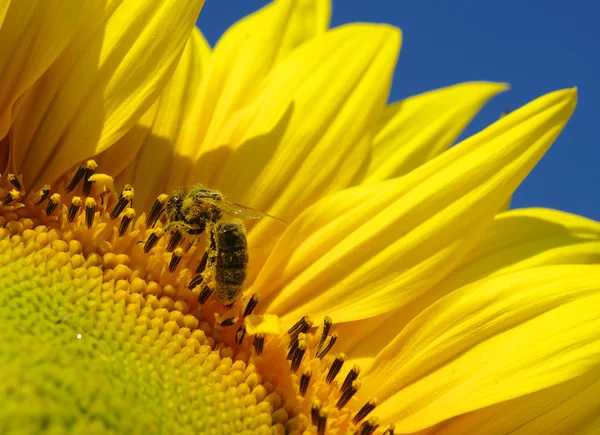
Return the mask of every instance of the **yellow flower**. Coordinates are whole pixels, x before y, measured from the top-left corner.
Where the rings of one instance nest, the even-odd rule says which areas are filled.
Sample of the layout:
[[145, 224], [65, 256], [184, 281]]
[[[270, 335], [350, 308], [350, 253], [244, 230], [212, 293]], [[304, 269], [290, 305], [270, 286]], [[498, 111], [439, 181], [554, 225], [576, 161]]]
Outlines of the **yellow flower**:
[[[506, 86], [492, 83], [463, 83], [385, 106], [401, 38], [398, 28], [358, 23], [327, 31], [330, 7], [326, 0], [279, 0], [231, 27], [212, 51], [193, 25], [203, 1], [134, 0], [13, 2], [0, 1], [0, 45], [8, 48], [0, 61], [0, 161], [3, 174], [0, 195], [0, 385], [2, 433], [375, 433], [591, 433], [598, 429], [600, 268], [600, 223], [558, 211], [539, 209], [499, 211], [566, 124], [577, 102], [575, 89], [552, 92], [509, 114], [481, 132], [448, 149], [483, 104]], [[171, 231], [173, 222], [185, 233], [183, 217], [164, 210], [174, 188], [202, 183], [236, 201], [282, 219], [246, 220], [249, 261], [245, 285], [232, 304], [224, 307], [219, 278], [233, 277], [203, 258], [207, 237], [214, 241], [208, 251], [223, 259], [219, 236], [226, 226], [206, 220], [206, 237]], [[233, 259], [243, 258], [242, 238]]]

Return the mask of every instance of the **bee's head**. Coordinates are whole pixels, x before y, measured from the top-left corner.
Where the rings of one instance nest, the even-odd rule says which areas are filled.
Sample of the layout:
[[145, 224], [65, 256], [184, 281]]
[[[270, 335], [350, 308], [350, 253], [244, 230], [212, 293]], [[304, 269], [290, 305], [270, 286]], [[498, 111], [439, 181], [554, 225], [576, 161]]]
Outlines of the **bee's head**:
[[183, 198], [180, 194], [175, 194], [170, 196], [167, 202], [166, 207], [166, 211], [168, 216], [170, 220], [179, 220], [181, 215], [181, 209], [183, 202]]

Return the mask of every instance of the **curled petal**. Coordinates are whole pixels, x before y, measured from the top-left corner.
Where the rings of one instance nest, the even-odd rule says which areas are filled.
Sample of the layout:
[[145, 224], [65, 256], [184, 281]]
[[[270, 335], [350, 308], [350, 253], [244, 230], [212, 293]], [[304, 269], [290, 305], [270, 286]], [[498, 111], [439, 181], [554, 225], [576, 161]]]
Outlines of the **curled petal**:
[[504, 274], [473, 283], [442, 298], [417, 316], [377, 357], [363, 385], [363, 393], [383, 400], [377, 412], [384, 420], [396, 422], [396, 428], [402, 433], [417, 431], [458, 415], [548, 388], [589, 372], [600, 365], [600, 320], [597, 315], [600, 305], [600, 265], [567, 265], [542, 267]]
[[158, 97], [176, 66], [204, 0], [150, 0], [141, 2], [136, 0], [118, 0], [107, 2], [87, 0], [83, 15], [72, 42], [28, 92], [13, 126], [11, 140], [12, 159], [17, 171], [25, 174], [25, 184], [30, 187], [43, 182], [53, 182], [77, 162], [103, 151], [124, 135], [149, 108]]
[[432, 91], [405, 99], [386, 107], [372, 143], [372, 153], [368, 168], [361, 182], [375, 182], [403, 175], [407, 173], [445, 151], [458, 137], [462, 131], [488, 100], [500, 92], [508, 89], [506, 84], [483, 82], [470, 82]]
[[429, 290], [457, 266], [463, 257], [481, 238], [492, 222], [494, 215], [551, 144], [568, 120], [575, 106], [575, 92], [571, 89], [548, 94], [523, 107], [405, 176], [400, 178], [345, 190], [320, 201], [295, 220], [282, 237], [254, 285], [264, 295], [269, 292], [269, 311], [284, 316], [284, 323], [307, 312], [317, 316], [329, 315], [338, 323], [366, 318], [399, 308]]

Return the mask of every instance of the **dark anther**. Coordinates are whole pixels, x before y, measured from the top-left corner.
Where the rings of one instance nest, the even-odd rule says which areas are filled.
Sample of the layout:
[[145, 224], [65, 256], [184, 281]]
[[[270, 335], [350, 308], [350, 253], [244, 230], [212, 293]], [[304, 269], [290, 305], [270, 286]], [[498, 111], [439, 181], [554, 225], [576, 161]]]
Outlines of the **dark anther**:
[[60, 194], [56, 193], [50, 197], [46, 209], [46, 213], [49, 217], [52, 214], [57, 207], [61, 200], [61, 198]]
[[324, 348], [318, 353], [317, 357], [320, 359], [324, 358], [331, 349], [335, 343], [337, 339], [338, 335], [337, 331], [330, 336], [329, 341], [325, 348]]
[[335, 378], [340, 371], [347, 357], [344, 353], [339, 353], [336, 357], [333, 362], [327, 375], [326, 380], [327, 384], [331, 384], [331, 383]]
[[6, 206], [12, 202], [13, 201], [19, 198], [20, 194], [17, 190], [12, 190], [8, 192], [7, 195], [2, 202], [3, 205]]
[[244, 324], [242, 323], [236, 332], [235, 340], [236, 344], [241, 345], [245, 336], [246, 332], [246, 328]]
[[[123, 212], [128, 205], [132, 203], [133, 199], [133, 191], [130, 185], [126, 185], [122, 190], [120, 194], [117, 202], [114, 208], [110, 214], [110, 219], [114, 220], [119, 216], [121, 212]], [[126, 189], [131, 188], [131, 191]]]
[[[365, 422], [355, 431], [355, 434], [360, 435], [372, 435], [379, 426], [379, 420], [375, 417], [372, 418]], [[387, 430], [386, 433], [388, 433]]]
[[22, 187], [19, 180], [18, 179], [14, 174], [8, 174], [7, 179], [18, 191], [22, 190]]
[[288, 332], [292, 340], [296, 339], [299, 333], [305, 333], [309, 331], [313, 324], [313, 319], [309, 316], [304, 316], [301, 320], [294, 325]]
[[372, 399], [368, 402], [358, 411], [353, 420], [353, 422], [355, 425], [359, 423], [374, 410], [379, 403], [379, 402], [376, 398]]
[[39, 205], [45, 201], [48, 197], [50, 193], [51, 186], [46, 184], [40, 189], [36, 195], [37, 197], [39, 194], [39, 199], [37, 200], [36, 205]]
[[198, 274], [202, 273], [206, 267], [207, 262], [208, 258], [208, 254], [209, 253], [205, 252], [199, 264], [196, 269], [195, 273]]
[[197, 275], [193, 277], [190, 281], [188, 285], [188, 289], [193, 290], [196, 286], [201, 284], [203, 281], [203, 275], [201, 274], [197, 274]]
[[82, 199], [80, 197], [76, 196], [72, 198], [72, 201], [69, 207], [68, 214], [68, 223], [72, 223], [81, 207], [82, 203]]
[[306, 335], [302, 334], [298, 337], [298, 338], [289, 342], [288, 345], [289, 350], [286, 359], [291, 361], [295, 353], [298, 348], [299, 340], [304, 340]]
[[97, 204], [94, 198], [90, 197], [88, 197], [85, 201], [85, 220], [87, 228], [91, 228], [93, 224], [95, 213], [95, 211]]
[[318, 399], [314, 399], [311, 408], [311, 419], [312, 425], [316, 426], [318, 421], [319, 413], [321, 409], [322, 405], [320, 401]]
[[302, 397], [304, 397], [307, 391], [310, 381], [310, 379], [312, 375], [312, 370], [310, 367], [306, 367], [301, 377], [299, 387], [299, 391]]
[[168, 199], [168, 195], [162, 194], [161, 193], [155, 201], [147, 218], [146, 227], [153, 228], [163, 211], [166, 203]]
[[148, 253], [156, 244], [162, 235], [163, 233], [161, 229], [157, 229], [159, 230], [154, 230], [149, 236], [144, 245], [144, 253]]
[[232, 317], [234, 318], [230, 318], [223, 320], [224, 321], [220, 322], [220, 326], [225, 327], [232, 326], [236, 324], [239, 319], [238, 317]]
[[207, 286], [205, 286], [200, 293], [198, 300], [198, 301], [200, 304], [204, 304], [206, 302], [213, 292], [213, 290]]
[[328, 413], [326, 409], [322, 408], [319, 412], [319, 414], [317, 424], [317, 434], [320, 435], [324, 435], [325, 433], [327, 423], [327, 419]]
[[176, 247], [183, 241], [183, 237], [180, 231], [176, 230], [173, 230], [166, 249], [167, 252], [173, 252]]
[[122, 237], [125, 233], [127, 229], [135, 217], [135, 210], [132, 208], [128, 208], [123, 215], [120, 223], [118, 231], [119, 237]]
[[324, 324], [323, 329], [319, 343], [316, 349], [319, 351], [324, 343], [326, 338], [328, 335], [332, 325], [332, 319], [328, 316], [327, 315], [324, 319]]
[[253, 344], [255, 351], [257, 355], [261, 355], [263, 351], [265, 338], [264, 333], [257, 333], [255, 336]]
[[361, 386], [361, 380], [357, 380], [352, 383], [350, 387], [345, 390], [343, 390], [341, 395], [336, 405], [337, 408], [341, 410], [348, 402], [354, 395]]
[[87, 161], [83, 176], [84, 183], [83, 187], [83, 191], [85, 195], [89, 195], [92, 186], [92, 182], [89, 178], [94, 174], [96, 169], [98, 165], [97, 164], [94, 160], [89, 160]]
[[260, 300], [260, 294], [256, 293], [254, 293], [251, 297], [247, 304], [243, 314], [243, 318], [251, 314], [259, 302]]
[[347, 375], [344, 381], [340, 390], [342, 392], [349, 388], [352, 384], [358, 377], [360, 373], [360, 366], [356, 365], [352, 368], [352, 369]]
[[173, 252], [168, 268], [169, 272], [173, 273], [175, 271], [181, 260], [183, 255], [183, 249], [179, 248], [178, 248]]
[[75, 188], [84, 176], [86, 169], [84, 166], [80, 166], [75, 173], [73, 177], [68, 185], [65, 190], [67, 194], [68, 193], [75, 189]]
[[392, 423], [384, 433], [383, 435], [394, 435], [395, 427], [394, 423], [393, 425]]
[[296, 372], [300, 366], [301, 363], [306, 351], [307, 345], [306, 346], [306, 341], [302, 340], [298, 342], [298, 344], [297, 348], [291, 360], [291, 368], [292, 372]]

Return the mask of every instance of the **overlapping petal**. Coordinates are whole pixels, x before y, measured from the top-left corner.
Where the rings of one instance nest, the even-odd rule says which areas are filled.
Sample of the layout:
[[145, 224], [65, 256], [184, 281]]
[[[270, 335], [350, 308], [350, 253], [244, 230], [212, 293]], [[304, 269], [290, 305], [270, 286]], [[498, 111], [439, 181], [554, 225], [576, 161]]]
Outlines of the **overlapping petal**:
[[548, 388], [596, 370], [600, 364], [600, 319], [597, 315], [600, 305], [600, 266], [568, 265], [529, 269], [488, 278], [462, 288], [441, 299], [417, 316], [385, 350], [379, 354], [364, 382], [362, 391], [369, 396], [373, 395], [383, 400], [377, 412], [385, 421], [395, 421], [398, 433], [408, 433], [429, 427], [451, 417]]
[[152, 203], [158, 195], [166, 191], [168, 179], [167, 175], [172, 169], [176, 170], [184, 164], [177, 158], [176, 149], [186, 144], [189, 138], [182, 136], [189, 124], [196, 124], [202, 115], [197, 112], [197, 100], [201, 82], [205, 75], [211, 54], [208, 44], [198, 29], [194, 28], [177, 67], [157, 102], [150, 109], [127, 134], [96, 158], [103, 170], [116, 176], [116, 185], [121, 186], [128, 183], [136, 187], [136, 204], [143, 210], [149, 210]]
[[475, 411], [453, 418], [423, 432], [423, 435], [464, 435], [476, 433], [484, 433], [488, 435], [503, 435], [508, 433], [516, 435], [542, 434], [549, 435], [578, 434], [596, 434], [600, 429], [600, 404], [597, 399], [600, 394], [600, 375], [596, 370], [549, 388]]
[[200, 87], [195, 105], [187, 116], [192, 117], [194, 122], [186, 126], [182, 134], [186, 139], [177, 148], [177, 160], [182, 163], [171, 171], [169, 179], [169, 191], [198, 179], [197, 169], [191, 167], [201, 153], [206, 154], [200, 169], [204, 181], [210, 180], [211, 175], [223, 165], [222, 156], [218, 149], [227, 144], [216, 140], [236, 111], [247, 104], [258, 92], [260, 82], [279, 62], [298, 46], [325, 31], [329, 23], [330, 7], [329, 0], [277, 0], [259, 11], [243, 19], [229, 28], [217, 44], [205, 78]]
[[56, 59], [71, 39], [79, 23], [83, 8], [84, 2], [79, 0], [57, 2], [50, 0], [15, 1], [3, 0], [0, 4], [0, 45], [2, 52], [0, 59], [0, 140], [6, 136], [18, 110], [17, 100], [44, 72]]
[[483, 278], [533, 267], [566, 264], [600, 264], [600, 223], [578, 216], [550, 209], [518, 209], [496, 215], [492, 225], [478, 245], [468, 253], [458, 267], [430, 290], [400, 309], [358, 322], [351, 322], [337, 326], [340, 336], [340, 347], [344, 348], [349, 358], [349, 365], [358, 364], [364, 369], [368, 369], [375, 358], [402, 330], [415, 317], [436, 301], [454, 290]]
[[467, 125], [489, 99], [508, 87], [504, 84], [485, 82], [470, 82], [447, 87], [411, 97], [387, 106], [373, 138], [371, 158], [367, 169], [358, 182], [375, 182], [400, 176], [409, 172], [445, 151], [458, 137]]
[[288, 228], [257, 279], [253, 289], [267, 293], [266, 309], [284, 316], [284, 324], [307, 313], [319, 316], [329, 315], [338, 323], [371, 317], [401, 307], [426, 292], [456, 267], [464, 256], [480, 239], [493, 220], [494, 215], [551, 144], [568, 120], [575, 106], [576, 96], [572, 89], [547, 94], [507, 116], [404, 177], [349, 189], [324, 199], [306, 211]]
[[125, 134], [156, 100], [175, 69], [204, 0], [150, 0], [142, 2], [131, 0], [115, 0], [104, 2], [86, 1], [80, 24], [71, 42], [62, 54], [27, 93], [12, 129], [11, 141], [12, 161], [16, 171], [24, 173], [27, 186], [34, 186], [42, 180], [52, 182], [79, 161], [103, 151]]

